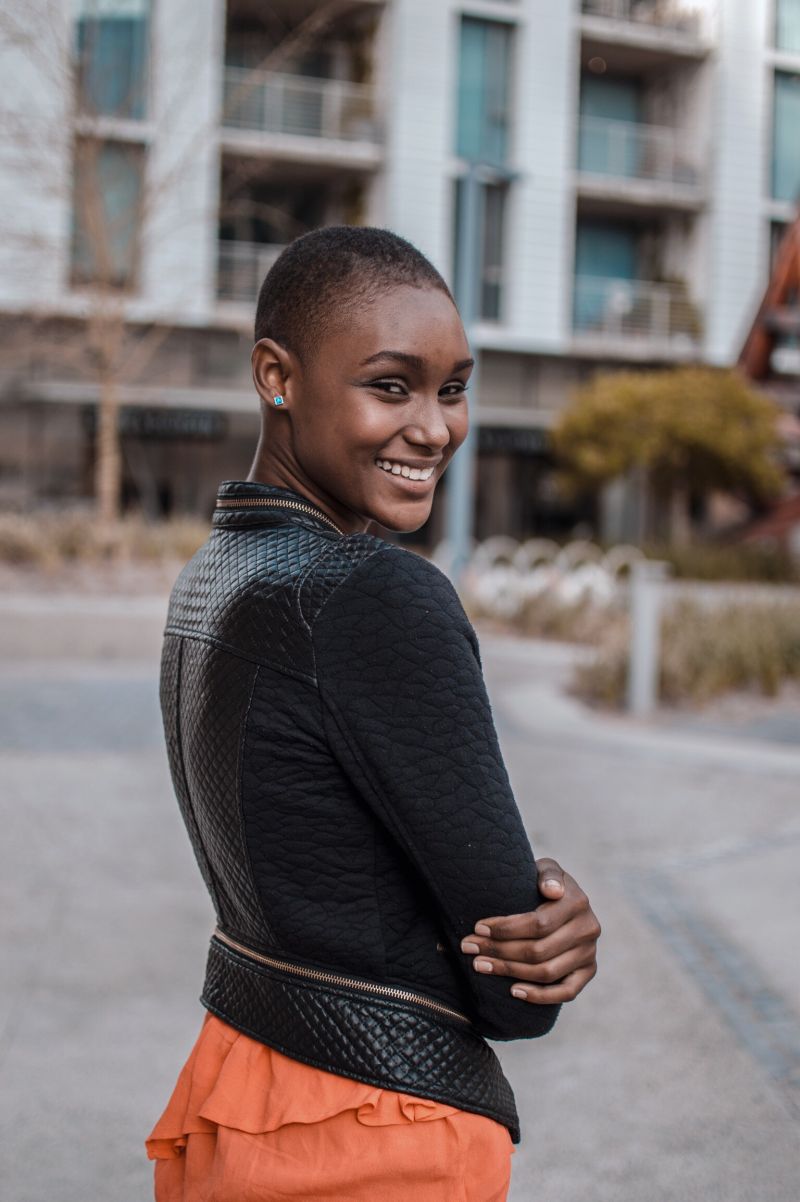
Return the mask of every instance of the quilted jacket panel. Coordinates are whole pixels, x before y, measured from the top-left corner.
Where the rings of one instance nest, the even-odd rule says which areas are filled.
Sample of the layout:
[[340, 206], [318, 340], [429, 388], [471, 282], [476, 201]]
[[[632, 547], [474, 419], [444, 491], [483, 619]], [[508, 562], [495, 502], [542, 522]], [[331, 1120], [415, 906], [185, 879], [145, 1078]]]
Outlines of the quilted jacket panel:
[[[558, 1007], [535, 1007], [510, 998], [507, 981], [476, 974], [458, 944], [479, 917], [531, 909], [539, 902], [534, 859], [508, 782], [481, 673], [477, 639], [451, 583], [424, 558], [369, 534], [340, 535], [314, 513], [280, 506], [306, 500], [287, 489], [233, 482], [220, 490], [229, 507], [216, 512], [211, 538], [179, 576], [171, 601], [162, 664], [162, 705], [172, 772], [181, 809], [222, 930], [261, 958], [260, 969], [213, 941], [203, 1002], [229, 1022], [300, 1059], [364, 1080], [365, 1055], [384, 1087], [402, 1089], [409, 1061], [422, 1066], [414, 1076], [416, 1092], [497, 1117], [517, 1134], [513, 1098], [485, 1038], [506, 1039], [543, 1035], [554, 1023]], [[349, 1015], [352, 1038], [341, 1039], [343, 1016]], [[467, 1024], [447, 1022], [446, 1011], [460, 1012]]]

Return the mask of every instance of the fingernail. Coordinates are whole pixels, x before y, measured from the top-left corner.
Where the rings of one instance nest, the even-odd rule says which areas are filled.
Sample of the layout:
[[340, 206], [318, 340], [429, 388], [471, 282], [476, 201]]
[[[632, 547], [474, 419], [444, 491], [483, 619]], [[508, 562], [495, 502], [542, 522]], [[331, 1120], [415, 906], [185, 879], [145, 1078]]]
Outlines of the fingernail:
[[484, 923], [476, 923], [474, 929], [476, 934], [482, 936], [486, 937], [491, 936], [491, 929]]
[[476, 959], [473, 963], [475, 970], [482, 973], [490, 973], [494, 970], [491, 961], [484, 959]]
[[516, 998], [522, 999], [526, 999], [527, 995], [525, 989], [517, 986], [511, 988], [511, 994]]
[[549, 887], [553, 887], [562, 888], [562, 882], [554, 878], [549, 878], [545, 880], [544, 884]]
[[479, 946], [475, 943], [465, 939], [460, 945], [463, 952], [469, 954], [478, 954], [481, 950]]

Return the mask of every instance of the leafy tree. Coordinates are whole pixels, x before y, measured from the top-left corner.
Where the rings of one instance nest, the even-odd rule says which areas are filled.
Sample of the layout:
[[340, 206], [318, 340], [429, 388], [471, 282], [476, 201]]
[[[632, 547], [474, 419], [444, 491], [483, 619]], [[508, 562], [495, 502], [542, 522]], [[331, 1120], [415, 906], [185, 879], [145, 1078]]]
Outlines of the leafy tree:
[[553, 432], [555, 448], [568, 483], [575, 489], [592, 491], [617, 478], [633, 472], [643, 478], [662, 513], [670, 514], [675, 534], [690, 492], [698, 494], [720, 491], [738, 495], [759, 504], [781, 492], [785, 480], [779, 465], [780, 439], [777, 426], [777, 409], [772, 401], [751, 389], [742, 377], [731, 371], [694, 367], [650, 372], [625, 372], [601, 375], [578, 392], [571, 406], [564, 411]]

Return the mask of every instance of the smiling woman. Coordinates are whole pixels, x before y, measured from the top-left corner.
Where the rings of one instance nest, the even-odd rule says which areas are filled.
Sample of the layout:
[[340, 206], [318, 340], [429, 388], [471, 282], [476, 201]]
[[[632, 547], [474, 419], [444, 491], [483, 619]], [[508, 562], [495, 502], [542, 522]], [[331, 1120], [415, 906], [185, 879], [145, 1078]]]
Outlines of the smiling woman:
[[[253, 363], [254, 382], [263, 402], [262, 436], [250, 478], [284, 485], [308, 496], [346, 531], [364, 530], [370, 519], [393, 531], [417, 530], [428, 517], [436, 484], [468, 432], [466, 388], [473, 362], [456, 307], [444, 281], [419, 252], [384, 232], [334, 227], [298, 240], [275, 265], [263, 285], [257, 311]], [[330, 271], [334, 242], [338, 270]], [[274, 404], [275, 395], [284, 397], [279, 413]], [[349, 270], [340, 270], [347, 257]]]
[[221, 485], [211, 538], [182, 572], [171, 597], [162, 661], [161, 706], [175, 792], [217, 915], [202, 1001], [209, 1013], [172, 1097], [149, 1139], [158, 1202], [263, 1202], [267, 1199], [503, 1202], [509, 1183], [511, 1141], [520, 1138], [514, 1098], [487, 1039], [531, 1038], [548, 1032], [558, 1012], [594, 975], [598, 926], [582, 890], [552, 861], [535, 863], [503, 764], [481, 671], [477, 637], [449, 580], [432, 564], [372, 530], [415, 531], [428, 517], [436, 484], [468, 432], [466, 387], [473, 364], [458, 313], [443, 279], [416, 249], [388, 231], [332, 228], [300, 238], [279, 257], [260, 290], [252, 364], [262, 408], [261, 436], [249, 478]]

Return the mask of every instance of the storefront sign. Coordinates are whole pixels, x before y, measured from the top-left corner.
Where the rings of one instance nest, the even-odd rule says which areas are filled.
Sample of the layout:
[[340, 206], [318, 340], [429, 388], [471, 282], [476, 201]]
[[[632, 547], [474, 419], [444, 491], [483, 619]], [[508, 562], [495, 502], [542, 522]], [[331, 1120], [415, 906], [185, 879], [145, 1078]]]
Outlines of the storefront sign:
[[532, 427], [500, 427], [480, 426], [478, 432], [478, 451], [484, 453], [509, 453], [541, 455], [550, 452], [550, 439], [547, 429]]
[[[148, 408], [136, 406], [122, 407], [119, 414], [119, 431], [121, 436], [153, 441], [218, 441], [224, 438], [227, 432], [227, 416], [215, 410], [172, 408]], [[97, 410], [93, 407], [85, 411], [86, 426], [93, 435], [97, 424]]]

